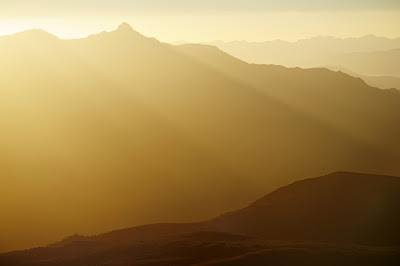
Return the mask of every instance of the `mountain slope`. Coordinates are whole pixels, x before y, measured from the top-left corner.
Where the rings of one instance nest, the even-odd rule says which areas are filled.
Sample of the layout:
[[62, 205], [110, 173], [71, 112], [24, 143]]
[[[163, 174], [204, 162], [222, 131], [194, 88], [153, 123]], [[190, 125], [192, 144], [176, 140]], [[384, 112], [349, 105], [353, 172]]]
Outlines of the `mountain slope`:
[[[344, 73], [329, 71], [323, 68], [307, 69], [296, 68], [292, 69], [279, 66], [269, 65], [248, 65], [241, 61], [228, 55], [219, 53], [214, 49], [204, 49], [200, 46], [192, 45], [179, 46], [184, 53], [228, 76], [239, 80], [243, 83], [251, 86], [259, 91], [299, 112], [311, 116], [315, 119], [359, 141], [363, 141], [381, 149], [391, 150], [400, 131], [400, 127], [394, 124], [389, 126], [378, 117], [381, 115], [392, 121], [398, 120], [398, 98], [388, 91], [384, 91], [368, 86], [362, 79], [353, 77]], [[383, 131], [386, 136], [384, 140], [382, 136]], [[386, 170], [391, 167], [387, 165]]]
[[400, 232], [397, 228], [400, 221], [400, 207], [398, 203], [400, 198], [400, 178], [339, 172], [327, 176], [299, 181], [273, 192], [242, 210], [219, 217], [212, 223], [224, 231], [260, 236], [270, 239], [289, 240], [298, 240], [361, 243], [388, 244], [399, 244]]
[[[155, 224], [120, 230], [92, 237], [74, 236], [44, 248], [0, 254], [0, 262], [9, 265], [177, 265], [262, 265], [266, 264], [275, 265], [397, 265], [400, 254], [398, 222], [400, 218], [399, 196], [400, 188], [400, 178], [340, 172], [325, 176], [299, 181], [279, 189], [258, 200], [246, 208], [235, 212], [226, 214], [206, 222], [187, 224]], [[236, 233], [247, 233], [251, 235]]]
[[[34, 30], [27, 40], [11, 37], [0, 39], [0, 113], [0, 173], [3, 182], [0, 188], [0, 203], [2, 226], [0, 233], [0, 251], [42, 245], [72, 233], [93, 234], [131, 225], [167, 221], [193, 221], [245, 206], [252, 200], [288, 182], [338, 169], [395, 175], [400, 173], [398, 162], [400, 147], [398, 142], [400, 111], [400, 97], [366, 85], [362, 80], [323, 69], [302, 70], [273, 66], [247, 64], [213, 47], [200, 45], [172, 46], [143, 36], [124, 23], [117, 31], [102, 33], [78, 40], [60, 40], [42, 32], [37, 36]], [[30, 219], [35, 229], [31, 230], [19, 222]]]
[[396, 246], [400, 244], [400, 231], [398, 226], [400, 219], [400, 177], [344, 172], [336, 172], [329, 175], [297, 181], [289, 185], [279, 188], [240, 210], [223, 214], [213, 219], [198, 223], [176, 224], [156, 224], [141, 226], [120, 230], [89, 238], [81, 237], [69, 238], [52, 246], [59, 247], [77, 241], [100, 241], [114, 243], [128, 243], [133, 240], [142, 241], [151, 239], [155, 240], [162, 236], [201, 231], [211, 231], [245, 235], [271, 240], [312, 241], [340, 243], [350, 243]]

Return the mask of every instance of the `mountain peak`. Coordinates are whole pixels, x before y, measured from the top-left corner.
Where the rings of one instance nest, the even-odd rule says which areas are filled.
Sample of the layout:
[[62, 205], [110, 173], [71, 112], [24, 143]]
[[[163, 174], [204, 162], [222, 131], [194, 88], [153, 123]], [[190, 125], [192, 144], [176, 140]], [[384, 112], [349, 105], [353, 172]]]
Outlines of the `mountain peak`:
[[124, 41], [125, 42], [129, 40], [142, 41], [147, 40], [149, 39], [136, 31], [128, 24], [128, 23], [124, 22], [123, 23], [119, 25], [117, 29], [109, 32], [104, 31], [98, 34], [91, 35], [87, 38], [94, 39], [108, 39], [120, 41]]
[[121, 23], [117, 29], [117, 31], [132, 31], [133, 29], [127, 22], [123, 22], [122, 25]]
[[28, 30], [15, 33], [11, 35], [1, 36], [0, 37], [4, 38], [20, 39], [24, 40], [28, 39], [36, 41], [39, 40], [58, 40], [58, 37], [55, 36], [41, 29], [32, 29]]
[[147, 38], [132, 28], [127, 22], [122, 22], [124, 23], [120, 24], [118, 28], [114, 32], [118, 35], [127, 37], [127, 36], [136, 38], [136, 39], [140, 38], [141, 39], [147, 39]]

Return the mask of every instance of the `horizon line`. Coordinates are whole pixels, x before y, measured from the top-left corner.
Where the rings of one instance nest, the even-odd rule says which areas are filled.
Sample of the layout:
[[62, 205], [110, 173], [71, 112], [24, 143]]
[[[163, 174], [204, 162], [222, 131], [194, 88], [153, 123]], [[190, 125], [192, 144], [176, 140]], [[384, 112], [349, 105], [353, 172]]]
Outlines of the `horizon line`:
[[[341, 40], [358, 39], [369, 37], [378, 38], [382, 38], [390, 40], [396, 40], [400, 39], [400, 36], [392, 38], [385, 36], [380, 36], [373, 34], [366, 34], [366, 35], [347, 37], [341, 37], [330, 35], [315, 35], [311, 37], [300, 38], [296, 40], [289, 40], [277, 38], [275, 39], [259, 41], [255, 41], [243, 39], [223, 40], [219, 39], [209, 40], [204, 40], [199, 42], [187, 41], [183, 39], [179, 40], [170, 41], [164, 42], [172, 44], [176, 43], [211, 43], [215, 42], [230, 43], [238, 42], [257, 43], [264, 43], [280, 41], [290, 43], [295, 43], [307, 40], [315, 39], [320, 38], [332, 38], [337, 40]], [[136, 31], [130, 24], [126, 22], [121, 22], [118, 27], [113, 30], [109, 31], [104, 30], [99, 32], [86, 35], [82, 37], [70, 38], [62, 38], [48, 31], [41, 28], [32, 28], [24, 30], [18, 31], [8, 34], [0, 35], [0, 37], [6, 37], [21, 33], [38, 30], [43, 31], [50, 35], [51, 35], [61, 40], [74, 40], [85, 39], [91, 36], [100, 34], [105, 32], [108, 33], [118, 30], [119, 26], [126, 24], [130, 26], [132, 30]], [[151, 37], [144, 35], [145, 37], [152, 38], [158, 38], [156, 37]]]

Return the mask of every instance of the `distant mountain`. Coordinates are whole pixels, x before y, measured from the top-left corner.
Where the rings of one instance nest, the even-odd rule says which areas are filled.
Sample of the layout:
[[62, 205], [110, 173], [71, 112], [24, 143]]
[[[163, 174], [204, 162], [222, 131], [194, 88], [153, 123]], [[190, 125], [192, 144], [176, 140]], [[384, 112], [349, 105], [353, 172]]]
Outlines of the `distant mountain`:
[[[173, 46], [143, 36], [124, 23], [115, 31], [96, 34], [84, 39], [62, 40], [37, 30], [0, 38], [0, 174], [2, 181], [0, 188], [1, 227], [0, 232], [0, 251], [39, 246], [75, 232], [82, 234], [92, 234], [133, 225], [164, 221], [196, 221], [245, 206], [256, 198], [288, 182], [337, 170], [400, 175], [400, 143], [398, 139], [400, 132], [400, 95], [368, 86], [363, 80], [325, 69], [289, 69], [281, 66], [248, 64], [223, 52], [214, 46], [200, 45]], [[28, 220], [32, 227], [21, 222]]]
[[336, 56], [330, 60], [333, 64], [347, 67], [359, 73], [362, 73], [366, 75], [376, 75], [395, 76], [400, 77], [400, 48], [397, 49], [380, 51], [368, 52], [358, 52], [341, 54]]
[[350, 69], [358, 73], [368, 75], [389, 75], [400, 76], [399, 56], [400, 42], [400, 38], [391, 39], [370, 35], [359, 38], [352, 38], [342, 39], [330, 37], [316, 37], [295, 42], [280, 41], [256, 42], [237, 41], [231, 42], [227, 42], [217, 41], [204, 44], [210, 44], [218, 47], [222, 50], [234, 56], [250, 63], [265, 64], [274, 64], [289, 67], [296, 67], [311, 68], [326, 65], [334, 65]]
[[387, 89], [387, 91], [395, 95], [400, 95], [400, 90], [395, 88], [391, 88], [393, 89]]
[[188, 224], [155, 224], [116, 231], [92, 237], [73, 236], [45, 248], [39, 248], [23, 251], [0, 254], [0, 262], [9, 266], [20, 265], [186, 265], [272, 265], [397, 265], [400, 255], [400, 230], [398, 226], [400, 219], [400, 178], [352, 173], [339, 172], [325, 176], [299, 181], [279, 189], [258, 200], [244, 209], [223, 215], [210, 221]]
[[28, 30], [10, 35], [2, 36], [0, 36], [0, 41], [7, 41], [5, 40], [12, 41], [24, 41], [35, 42], [42, 41], [40, 42], [51, 40], [53, 41], [58, 39], [59, 38], [41, 29], [31, 29], [33, 30]]
[[379, 88], [388, 90], [391, 89], [396, 89], [396, 88], [400, 89], [400, 77], [390, 76], [368, 76], [359, 74], [352, 71], [348, 69], [342, 67], [332, 66], [324, 66], [327, 68], [333, 71], [340, 71], [345, 73], [354, 77], [358, 77], [364, 80], [368, 85]]

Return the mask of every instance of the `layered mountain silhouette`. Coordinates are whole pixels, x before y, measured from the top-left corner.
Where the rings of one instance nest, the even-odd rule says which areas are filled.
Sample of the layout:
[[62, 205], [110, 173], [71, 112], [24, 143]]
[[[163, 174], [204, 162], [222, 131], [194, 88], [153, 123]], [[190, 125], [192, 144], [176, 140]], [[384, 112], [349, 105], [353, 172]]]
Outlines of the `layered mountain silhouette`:
[[131, 228], [91, 237], [75, 235], [44, 248], [0, 254], [0, 262], [9, 265], [202, 265], [359, 265], [397, 265], [400, 255], [400, 231], [398, 227], [400, 220], [400, 178], [394, 177], [341, 172], [337, 172], [326, 176], [299, 181], [274, 191], [243, 209], [203, 222], [187, 224], [155, 224]]
[[359, 73], [363, 73], [367, 75], [382, 75], [400, 77], [400, 63], [398, 63], [400, 58], [400, 48], [382, 51], [366, 52], [357, 52], [345, 54], [339, 56], [331, 62], [336, 65], [340, 64], [349, 68]]
[[[204, 45], [171, 45], [143, 36], [124, 23], [116, 31], [99, 33], [83, 39], [63, 40], [38, 29], [0, 38], [0, 140], [0, 174], [3, 178], [0, 188], [0, 203], [2, 226], [0, 230], [0, 250], [11, 250], [43, 245], [75, 232], [82, 234], [92, 234], [139, 224], [174, 221], [195, 221], [240, 208], [269, 191], [293, 181], [339, 170], [400, 175], [400, 145], [398, 138], [400, 131], [400, 98], [398, 94], [369, 86], [361, 79], [325, 69], [291, 69], [279, 66], [249, 64], [227, 54], [215, 47]], [[29, 219], [31, 227], [21, 222]]]
[[368, 85], [379, 88], [387, 90], [398, 90], [399, 87], [400, 89], [400, 77], [392, 76], [368, 76], [359, 74], [352, 71], [348, 69], [342, 67], [332, 66], [325, 66], [325, 68], [327, 68], [333, 71], [340, 71], [354, 77], [358, 77], [364, 80]]
[[338, 66], [349, 69], [354, 72], [369, 76], [400, 76], [399, 54], [400, 44], [400, 38], [392, 39], [369, 35], [358, 38], [349, 38], [343, 39], [326, 36], [315, 37], [294, 42], [281, 41], [281, 40], [262, 42], [253, 42], [239, 41], [229, 42], [217, 41], [206, 43], [217, 46], [222, 50], [234, 56], [250, 63], [265, 64], [273, 64], [282, 65], [288, 67], [298, 67], [309, 68], [329, 65], [334, 66]]

